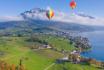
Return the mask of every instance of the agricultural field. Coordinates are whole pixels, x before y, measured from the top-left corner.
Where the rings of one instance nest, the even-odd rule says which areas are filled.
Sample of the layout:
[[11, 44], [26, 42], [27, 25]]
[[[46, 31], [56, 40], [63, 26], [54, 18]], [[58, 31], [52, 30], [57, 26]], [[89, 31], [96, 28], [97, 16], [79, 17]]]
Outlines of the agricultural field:
[[84, 70], [88, 70], [88, 67], [91, 70], [98, 70], [98, 69], [87, 65], [73, 64], [70, 63], [70, 62], [62, 64], [59, 64], [55, 63], [56, 59], [63, 58], [64, 56], [64, 54], [60, 52], [62, 49], [66, 51], [70, 51], [69, 52], [75, 49], [76, 48], [72, 45], [74, 44], [70, 44], [68, 39], [60, 38], [62, 37], [50, 36], [41, 35], [39, 36], [35, 37], [42, 41], [44, 40], [45, 41], [49, 44], [54, 48], [58, 50], [56, 51], [57, 50], [47, 49], [49, 48], [40, 49], [36, 48], [38, 49], [31, 49], [30, 47], [31, 45], [35, 46], [35, 44], [39, 45], [39, 47], [41, 43], [34, 41], [31, 42], [27, 41], [29, 38], [30, 37], [0, 37], [0, 60], [10, 64], [14, 64], [18, 66], [20, 61], [20, 59], [22, 59], [22, 63], [24, 66], [26, 70], [83, 70], [84, 67]]

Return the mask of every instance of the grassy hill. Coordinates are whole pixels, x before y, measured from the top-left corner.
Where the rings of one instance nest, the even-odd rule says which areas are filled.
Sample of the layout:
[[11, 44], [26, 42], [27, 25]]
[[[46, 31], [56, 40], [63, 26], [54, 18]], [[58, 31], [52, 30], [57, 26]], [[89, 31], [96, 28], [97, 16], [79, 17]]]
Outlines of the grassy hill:
[[[30, 46], [32, 45], [36, 46], [34, 45], [38, 43], [35, 41], [26, 41], [31, 38], [27, 37], [0, 37], [0, 53], [3, 53], [1, 54], [0, 55], [0, 60], [5, 61], [7, 63], [18, 65], [19, 65], [19, 62], [21, 58], [23, 61], [23, 65], [25, 66], [26, 70], [83, 70], [84, 67], [84, 70], [88, 70], [88, 67], [91, 70], [98, 70], [98, 69], [87, 65], [73, 64], [70, 63], [70, 62], [63, 64], [56, 64], [55, 61], [56, 59], [64, 57], [64, 56], [61, 52], [57, 52], [60, 51], [63, 49], [66, 51], [70, 51], [76, 48], [71, 44], [70, 44], [68, 39], [65, 39], [63, 38], [50, 35], [38, 35], [37, 38], [42, 41], [43, 40], [47, 41], [48, 43], [52, 45], [52, 47], [58, 50], [58, 51], [55, 51], [55, 50], [44, 48], [46, 49], [31, 49]], [[39, 44], [38, 42], [39, 46], [41, 43]]]

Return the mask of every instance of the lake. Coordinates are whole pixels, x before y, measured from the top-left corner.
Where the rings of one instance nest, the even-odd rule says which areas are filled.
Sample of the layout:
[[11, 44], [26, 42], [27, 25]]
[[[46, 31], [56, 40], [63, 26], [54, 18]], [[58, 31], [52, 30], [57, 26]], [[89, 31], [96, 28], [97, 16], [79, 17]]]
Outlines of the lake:
[[89, 38], [90, 42], [92, 46], [92, 49], [90, 51], [81, 53], [82, 56], [89, 57], [102, 61], [104, 61], [104, 31], [97, 31], [93, 32], [89, 32], [83, 33], [81, 35], [85, 37]]

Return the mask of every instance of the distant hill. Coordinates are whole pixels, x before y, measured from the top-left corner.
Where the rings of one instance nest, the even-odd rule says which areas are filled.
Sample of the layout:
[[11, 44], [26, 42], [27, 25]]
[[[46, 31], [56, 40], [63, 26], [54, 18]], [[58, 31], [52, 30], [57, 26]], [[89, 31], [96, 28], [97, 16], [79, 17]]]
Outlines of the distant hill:
[[[104, 30], [103, 26], [94, 26], [84, 25], [76, 23], [73, 23], [69, 22], [71, 23], [67, 22], [61, 21], [48, 20], [46, 16], [45, 17], [45, 12], [48, 10], [42, 10], [44, 9], [35, 8], [37, 9], [33, 9], [29, 11], [25, 11], [25, 12], [20, 14], [20, 16], [25, 20], [17, 21], [0, 22], [0, 35], [4, 35], [19, 34], [30, 34], [31, 30], [33, 32], [43, 32], [47, 33], [48, 32], [61, 31], [68, 32], [73, 31], [84, 32], [89, 31], [100, 30]], [[92, 17], [89, 16], [91, 19]], [[87, 16], [83, 16], [86, 17], [87, 17]], [[81, 14], [80, 16], [82, 16]]]

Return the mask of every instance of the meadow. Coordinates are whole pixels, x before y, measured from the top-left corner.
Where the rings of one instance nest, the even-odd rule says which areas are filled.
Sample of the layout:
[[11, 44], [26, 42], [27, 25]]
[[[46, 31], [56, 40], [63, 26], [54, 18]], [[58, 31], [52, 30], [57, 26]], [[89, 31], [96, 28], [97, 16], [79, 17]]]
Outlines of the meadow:
[[38, 39], [47, 41], [49, 45], [50, 44], [51, 44], [53, 48], [57, 49], [57, 51], [46, 48], [44, 49], [32, 49], [28, 46], [31, 44], [35, 44], [34, 40], [32, 43], [27, 41], [28, 38], [29, 40], [29, 37], [0, 37], [0, 60], [10, 64], [14, 64], [18, 66], [19, 64], [20, 59], [24, 60], [22, 62], [22, 63], [24, 66], [26, 70], [99, 70], [96, 68], [91, 66], [78, 64], [73, 64], [69, 62], [67, 62], [63, 64], [59, 64], [55, 63], [56, 59], [63, 58], [64, 56], [65, 55], [58, 51], [61, 51], [63, 48], [65, 51], [69, 51], [69, 52], [75, 49], [75, 47], [71, 44], [70, 44], [68, 39], [60, 38], [62, 37], [50, 36], [40, 35]]

